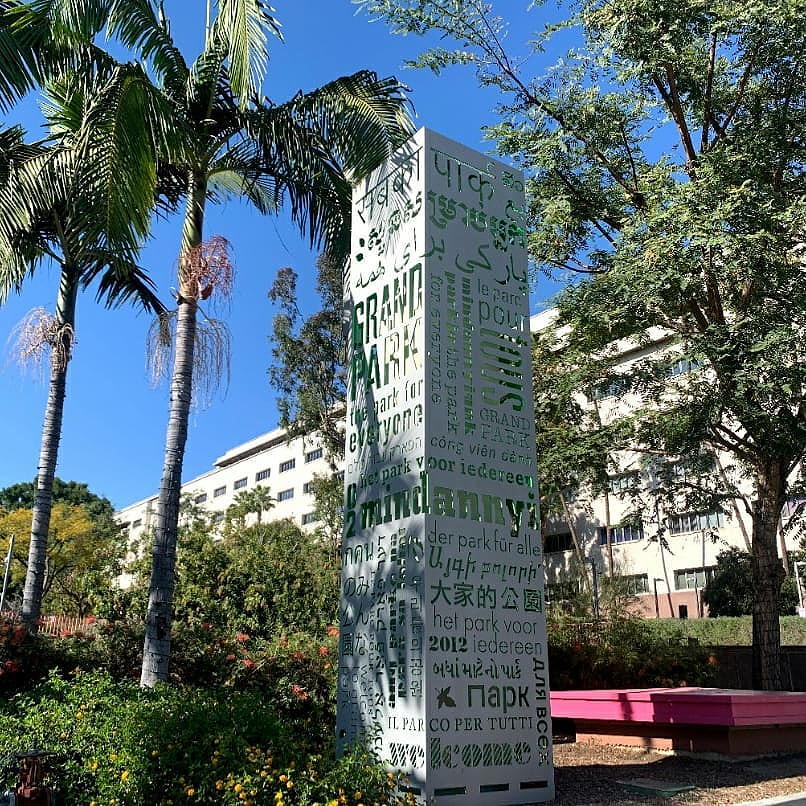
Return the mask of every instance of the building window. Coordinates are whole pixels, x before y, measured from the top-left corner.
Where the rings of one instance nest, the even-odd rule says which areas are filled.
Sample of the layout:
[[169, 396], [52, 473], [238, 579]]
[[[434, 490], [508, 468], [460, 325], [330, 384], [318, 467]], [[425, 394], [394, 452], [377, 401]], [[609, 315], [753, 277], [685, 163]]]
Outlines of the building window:
[[213, 493], [214, 497], [219, 497], [225, 494], [226, 492], [226, 486], [223, 486], [216, 488]]
[[624, 575], [611, 578], [605, 577], [602, 584], [607, 584], [615, 586], [626, 595], [635, 595], [649, 593], [648, 574], [636, 574], [634, 575]]
[[212, 520], [213, 524], [216, 525], [221, 523], [224, 519], [224, 513], [218, 512], [213, 515]]
[[247, 485], [247, 478], [245, 477], [235, 481], [233, 487], [234, 485], [234, 490], [239, 490], [245, 488]]
[[714, 578], [715, 570], [715, 566], [690, 569], [675, 570], [675, 587], [677, 590], [702, 589]]
[[635, 489], [639, 485], [640, 477], [637, 472], [629, 472], [608, 478], [608, 486], [611, 493], [618, 494], [625, 493]]
[[206, 493], [202, 493], [200, 494], [195, 496], [194, 501], [197, 504], [201, 504], [206, 502], [208, 497]]
[[669, 528], [670, 534], [675, 535], [717, 528], [723, 525], [723, 517], [721, 513], [713, 511], [708, 512], [700, 512], [686, 513], [670, 516], [669, 521]]
[[340, 470], [342, 471], [339, 471], [334, 474], [334, 478], [338, 481], [343, 483], [345, 478], [345, 474], [344, 470]]
[[689, 373], [701, 369], [704, 363], [696, 359], [686, 357], [682, 357], [667, 366], [666, 371], [666, 376], [670, 378]]
[[301, 521], [303, 525], [305, 525], [316, 522], [318, 520], [317, 516], [315, 512], [309, 512], [311, 513], [306, 513], [302, 515]]
[[295, 466], [295, 459], [291, 459], [280, 463], [279, 468], [279, 472], [285, 472], [294, 468]]
[[312, 493], [313, 483], [312, 481], [308, 481], [303, 484], [303, 493], [306, 494], [310, 494]]
[[140, 527], [142, 524], [142, 519], [138, 519], [134, 521], [133, 522], [131, 526], [132, 529], [136, 529]]
[[289, 488], [278, 493], [277, 498], [278, 501], [284, 501], [293, 498], [294, 494], [294, 488]]
[[[640, 540], [644, 538], [643, 525], [639, 523], [637, 524], [625, 524], [611, 527], [611, 540], [612, 544], [631, 542]], [[607, 545], [607, 528], [603, 526], [598, 528], [599, 538], [599, 545], [603, 546]]]
[[591, 395], [592, 399], [597, 401], [612, 397], [618, 397], [624, 394], [629, 388], [629, 380], [624, 377], [618, 377], [616, 378], [604, 381], [597, 384], [591, 389]]
[[255, 476], [255, 482], [259, 482], [269, 478], [270, 474], [270, 469], [264, 469], [257, 472]]
[[572, 536], [570, 532], [546, 535], [544, 539], [544, 553], [558, 553], [571, 550], [572, 546]]
[[323, 448], [318, 448], [305, 454], [305, 461], [306, 463], [320, 459], [323, 455]]

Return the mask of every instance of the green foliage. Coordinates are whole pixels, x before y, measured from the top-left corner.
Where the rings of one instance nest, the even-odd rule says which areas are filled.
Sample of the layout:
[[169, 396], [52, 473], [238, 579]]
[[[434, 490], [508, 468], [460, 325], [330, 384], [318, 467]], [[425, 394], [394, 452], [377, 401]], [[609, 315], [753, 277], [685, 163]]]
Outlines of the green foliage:
[[707, 686], [713, 684], [716, 672], [709, 650], [685, 641], [683, 634], [671, 631], [663, 636], [657, 635], [646, 620], [635, 618], [622, 619], [616, 618], [608, 621], [587, 622], [570, 619], [548, 619], [548, 636], [550, 684], [552, 689], [644, 688], [660, 686]]
[[[106, 517], [110, 519], [114, 517], [114, 508], [109, 500], [90, 491], [87, 484], [73, 481], [66, 482], [56, 476], [53, 480], [52, 497], [54, 503], [60, 502], [75, 506], [83, 506], [92, 517], [97, 518]], [[23, 482], [0, 489], [0, 508], [8, 512], [17, 509], [33, 509], [36, 491], [36, 479], [32, 482]]]
[[[648, 4], [642, 0], [586, 0], [569, 10], [566, 21], [537, 33], [530, 45], [536, 53], [545, 49], [554, 33], [572, 31], [583, 40], [543, 77], [529, 77], [522, 61], [506, 49], [506, 22], [493, 14], [493, 4], [469, 0], [357, 0], [401, 34], [435, 31], [461, 47], [461, 53], [437, 47], [421, 57], [417, 65], [435, 69], [460, 62], [474, 64], [481, 83], [502, 91], [501, 121], [487, 131], [500, 153], [511, 158], [526, 172], [530, 256], [541, 269], [569, 283], [557, 301], [565, 370], [581, 394], [594, 399], [588, 381], [598, 375], [604, 388], [630, 397], [626, 406], [602, 405], [604, 426], [624, 429], [611, 448], [677, 460], [717, 451], [728, 457], [729, 468], [667, 487], [651, 469], [650, 501], [636, 503], [663, 540], [668, 514], [704, 508], [730, 512], [735, 503], [752, 513], [757, 657], [753, 667], [757, 686], [780, 687], [775, 613], [783, 574], [775, 543], [784, 500], [802, 494], [806, 453], [806, 286], [803, 282], [803, 233], [806, 228], [806, 139], [806, 62], [802, 59], [803, 15], [791, 0], [746, 0], [706, 5], [698, 0]], [[669, 357], [696, 360], [696, 371], [669, 375]], [[583, 456], [591, 436], [570, 446]], [[736, 483], [741, 476], [752, 480], [751, 494]]]
[[[54, 504], [51, 515], [47, 552], [47, 566], [43, 583], [43, 607], [47, 613], [87, 616], [107, 597], [113, 579], [118, 575], [126, 548], [110, 502], [90, 492], [86, 485], [58, 480], [54, 487]], [[27, 565], [34, 495], [34, 484], [24, 483], [11, 486], [0, 491], [0, 501], [4, 502], [6, 512], [0, 504], [0, 553], [6, 554], [10, 535], [16, 535], [11, 579], [7, 596], [12, 602], [20, 598]]]
[[[752, 558], [750, 554], [735, 548], [723, 550], [718, 556], [714, 577], [703, 590], [703, 601], [708, 607], [710, 617], [748, 615], [752, 613], [753, 599]], [[794, 615], [798, 602], [798, 598], [794, 578], [790, 576], [785, 579], [782, 587], [780, 599], [780, 615]]]
[[255, 515], [258, 524], [262, 523], [263, 514], [273, 507], [275, 499], [271, 496], [268, 486], [258, 485], [251, 489], [241, 491], [236, 494], [232, 504], [227, 508], [225, 516], [225, 534], [244, 528], [248, 515]]
[[[674, 636], [681, 635], [686, 638], [696, 640], [704, 646], [750, 646], [752, 642], [752, 624], [750, 616], [683, 620], [669, 619], [647, 620], [647, 626], [658, 636], [665, 639]], [[787, 646], [806, 646], [806, 620], [798, 616], [781, 616], [780, 623], [782, 645]]]
[[344, 455], [344, 433], [341, 427], [341, 413], [346, 397], [346, 344], [342, 318], [343, 294], [343, 266], [333, 254], [324, 251], [317, 260], [317, 291], [323, 307], [311, 316], [304, 316], [298, 307], [297, 290], [298, 275], [289, 267], [280, 270], [269, 293], [270, 299], [280, 307], [274, 318], [272, 338], [274, 363], [268, 372], [272, 384], [279, 392], [278, 406], [282, 424], [296, 434], [318, 432], [329, 456], [340, 457]]
[[[287, 519], [271, 521], [240, 528], [234, 523], [220, 540], [206, 513], [198, 507], [185, 503], [177, 556], [174, 620], [195, 627], [205, 623], [224, 633], [246, 632], [255, 637], [269, 638], [285, 630], [321, 633], [337, 619], [339, 563], [331, 548]], [[108, 602], [109, 614], [116, 617], [142, 612], [147, 597], [149, 566], [145, 555], [132, 568], [136, 576], [133, 586]]]
[[0, 752], [17, 751], [37, 746], [62, 755], [58, 780], [69, 803], [115, 803], [132, 806], [203, 803], [214, 804], [285, 804], [289, 806], [320, 804], [345, 794], [344, 803], [372, 802], [391, 803], [389, 779], [375, 759], [358, 749], [337, 762], [316, 733], [309, 733], [303, 724], [281, 720], [261, 692], [229, 689], [141, 688], [135, 683], [116, 681], [104, 673], [81, 673], [67, 677], [54, 674], [34, 689], [0, 704]]

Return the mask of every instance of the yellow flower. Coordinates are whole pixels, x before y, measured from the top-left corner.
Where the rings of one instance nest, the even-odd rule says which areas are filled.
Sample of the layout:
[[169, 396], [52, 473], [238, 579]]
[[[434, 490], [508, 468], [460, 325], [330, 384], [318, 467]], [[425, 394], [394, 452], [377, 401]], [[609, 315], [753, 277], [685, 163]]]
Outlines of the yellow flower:
[[216, 789], [220, 790], [224, 788], [224, 784], [223, 780], [218, 779], [215, 784], [216, 788]]
[[286, 784], [287, 789], [292, 789], [294, 785], [293, 781], [291, 781], [289, 780]]
[[187, 797], [191, 797], [195, 795], [195, 789], [189, 786], [186, 790], [186, 795]]
[[99, 765], [97, 761], [93, 761], [89, 766], [89, 767], [91, 771], [95, 771], [97, 770]]
[[79, 711], [77, 711], [75, 715], [75, 718], [79, 720], [83, 718], [84, 716], [83, 712]]
[[279, 776], [279, 780], [282, 782], [286, 782], [288, 779], [287, 775], [284, 774]]
[[130, 771], [126, 770], [125, 770], [121, 773], [120, 777], [121, 781], [126, 781], [129, 777], [130, 775]]
[[234, 786], [234, 791], [239, 793], [242, 792], [243, 788], [242, 784], [238, 783]]
[[118, 757], [117, 754], [113, 753], [109, 755], [109, 760], [113, 762], [117, 761]]
[[151, 755], [152, 757], [156, 757], [159, 755], [159, 751], [155, 749], [155, 750], [152, 751]]
[[362, 797], [362, 793], [361, 791], [357, 791], [354, 793], [354, 797], [356, 800], [360, 800]]

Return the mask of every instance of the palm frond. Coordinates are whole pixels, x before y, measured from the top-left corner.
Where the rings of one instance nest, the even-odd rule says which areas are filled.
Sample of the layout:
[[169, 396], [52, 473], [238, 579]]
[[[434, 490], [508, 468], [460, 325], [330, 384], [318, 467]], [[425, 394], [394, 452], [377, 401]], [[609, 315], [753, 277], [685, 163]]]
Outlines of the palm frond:
[[139, 244], [148, 232], [155, 196], [159, 144], [154, 142], [155, 102], [159, 101], [158, 94], [138, 65], [121, 65], [89, 100], [77, 143], [80, 168], [74, 175], [82, 187], [82, 195], [94, 195], [98, 203], [93, 213], [102, 215], [101, 222], [105, 237], [110, 244], [121, 243], [134, 247]]
[[284, 106], [292, 116], [307, 127], [316, 129], [324, 141], [331, 145], [334, 154], [351, 181], [355, 182], [367, 175], [390, 156], [413, 132], [413, 125], [408, 112], [409, 103], [404, 92], [406, 88], [393, 78], [380, 79], [373, 71], [360, 71], [352, 75], [339, 78], [310, 93], [300, 93]]
[[132, 49], [152, 65], [160, 83], [173, 98], [178, 99], [181, 95], [188, 78], [189, 68], [179, 49], [175, 45], [172, 37], [169, 23], [162, 11], [162, 2], [156, 6], [151, 0], [111, 0], [111, 8], [108, 20], [108, 31], [110, 36], [118, 38], [124, 45]]
[[155, 285], [145, 270], [140, 267], [131, 256], [105, 250], [87, 254], [88, 263], [82, 276], [82, 285], [87, 288], [97, 277], [98, 281], [96, 300], [103, 303], [106, 307], [116, 307], [132, 302], [146, 312], [159, 315], [165, 311], [165, 307], [156, 294]]
[[103, 27], [110, 10], [110, 0], [30, 0], [26, 3], [20, 2], [8, 3], [21, 9], [19, 13], [29, 15], [47, 24], [51, 38], [57, 45], [72, 45], [91, 41]]
[[245, 108], [258, 94], [264, 78], [268, 62], [268, 32], [281, 38], [280, 24], [273, 14], [274, 9], [263, 0], [220, 0], [217, 14], [210, 39], [222, 43], [226, 50], [232, 89], [239, 100], [240, 108]]
[[93, 42], [93, 38], [104, 22], [110, 0], [36, 0], [30, 3], [23, 0], [1, 0], [0, 5], [0, 108], [4, 108], [33, 87], [65, 75], [92, 75], [96, 70], [107, 69], [115, 61]]
[[281, 185], [273, 174], [267, 172], [262, 160], [262, 154], [260, 149], [251, 139], [243, 138], [229, 147], [215, 162], [208, 175], [209, 179], [208, 188], [214, 198], [244, 197], [261, 213], [270, 214], [278, 212], [282, 199], [282, 190]]

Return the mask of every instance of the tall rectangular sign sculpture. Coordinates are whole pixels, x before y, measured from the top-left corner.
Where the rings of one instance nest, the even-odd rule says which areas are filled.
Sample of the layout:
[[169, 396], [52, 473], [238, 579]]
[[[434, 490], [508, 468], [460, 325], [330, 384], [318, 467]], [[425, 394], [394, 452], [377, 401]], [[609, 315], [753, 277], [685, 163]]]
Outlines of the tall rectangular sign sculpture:
[[408, 788], [422, 804], [527, 804], [552, 799], [553, 785], [541, 547], [539, 542], [523, 185], [521, 175], [496, 161], [423, 129], [354, 193], [352, 261], [344, 289], [350, 330], [345, 495], [337, 734], [341, 748], [354, 741], [368, 742], [390, 764], [407, 772]]

